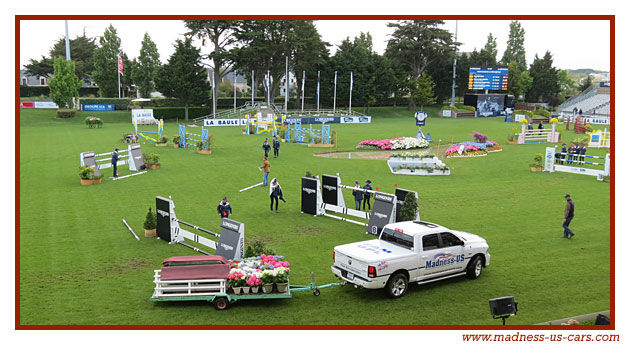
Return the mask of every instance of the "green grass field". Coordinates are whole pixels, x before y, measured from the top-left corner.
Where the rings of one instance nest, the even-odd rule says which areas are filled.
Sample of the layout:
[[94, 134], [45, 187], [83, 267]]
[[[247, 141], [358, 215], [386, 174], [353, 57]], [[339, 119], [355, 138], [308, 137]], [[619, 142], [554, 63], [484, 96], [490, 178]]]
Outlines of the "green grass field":
[[[422, 131], [430, 133], [435, 143], [470, 140], [473, 129], [484, 133], [503, 147], [503, 151], [480, 158], [444, 160], [451, 169], [451, 176], [399, 176], [390, 173], [385, 161], [312, 157], [321, 150], [294, 144], [282, 144], [279, 159], [270, 158], [272, 177], [278, 177], [288, 203], [281, 203], [278, 214], [269, 213], [268, 188], [259, 187], [239, 194], [238, 190], [262, 181], [261, 165], [263, 136], [243, 136], [239, 127], [209, 128], [217, 140], [212, 155], [198, 155], [195, 149], [176, 149], [143, 144], [143, 152], [160, 154], [161, 169], [114, 182], [106, 177], [101, 185], [80, 186], [78, 173], [80, 151], [106, 152], [125, 145], [120, 142], [123, 133], [131, 132], [130, 112], [80, 112], [76, 119], [56, 119], [54, 110], [22, 110], [20, 118], [20, 271], [20, 325], [159, 325], [170, 324], [211, 325], [235, 324], [316, 325], [440, 325], [501, 324], [489, 315], [488, 299], [512, 294], [519, 304], [519, 315], [510, 319], [509, 324], [531, 324], [610, 309], [610, 185], [590, 176], [561, 173], [531, 173], [529, 167], [535, 153], [543, 153], [547, 144], [507, 145], [508, 130], [519, 125], [498, 119], [444, 119], [431, 116]], [[323, 290], [318, 298], [305, 291], [285, 300], [240, 301], [225, 311], [217, 311], [207, 302], [151, 302], [153, 270], [159, 268], [164, 257], [197, 254], [186, 248], [142, 235], [142, 224], [148, 207], [155, 208], [155, 195], [173, 198], [179, 218], [212, 230], [220, 227], [215, 205], [227, 195], [234, 211], [232, 218], [245, 223], [246, 244], [261, 239], [292, 263], [291, 284], [308, 284], [313, 271], [318, 285], [336, 281], [330, 270], [333, 246], [372, 238], [360, 226], [324, 217], [315, 217], [300, 213], [300, 178], [308, 170], [315, 175], [339, 173], [345, 185], [370, 178], [383, 192], [394, 192], [394, 186], [418, 191], [421, 218], [450, 228], [475, 233], [488, 240], [492, 261], [479, 280], [471, 281], [463, 277], [421, 286], [412, 285], [404, 299], [388, 300], [382, 291], [360, 290], [348, 285]], [[410, 112], [403, 109], [372, 108], [373, 123], [332, 125], [338, 134], [339, 151], [353, 151], [358, 141], [416, 135], [417, 128]], [[571, 193], [576, 204], [576, 217], [571, 225], [577, 236], [570, 240], [561, 238], [565, 193]], [[88, 129], [82, 121], [88, 115], [100, 116], [106, 124], [100, 129]], [[170, 138], [177, 133], [176, 122], [166, 122], [164, 134]], [[142, 240], [134, 240], [120, 220], [124, 217]], [[563, 142], [569, 142], [576, 134], [562, 132]], [[588, 155], [605, 154], [605, 149], [589, 149]], [[350, 193], [345, 191], [347, 205], [353, 205]]]

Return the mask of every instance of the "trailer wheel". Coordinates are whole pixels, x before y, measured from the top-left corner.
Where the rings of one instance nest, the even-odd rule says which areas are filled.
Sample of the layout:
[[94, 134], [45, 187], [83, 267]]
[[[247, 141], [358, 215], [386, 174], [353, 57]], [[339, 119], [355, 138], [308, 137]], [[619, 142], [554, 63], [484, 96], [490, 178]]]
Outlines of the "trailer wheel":
[[318, 289], [314, 289], [313, 291], [313, 295], [315, 296], [319, 296], [320, 294], [320, 290]]
[[214, 302], [215, 308], [218, 310], [223, 310], [228, 308], [229, 307], [229, 303], [227, 298], [223, 297], [219, 297], [214, 300]]

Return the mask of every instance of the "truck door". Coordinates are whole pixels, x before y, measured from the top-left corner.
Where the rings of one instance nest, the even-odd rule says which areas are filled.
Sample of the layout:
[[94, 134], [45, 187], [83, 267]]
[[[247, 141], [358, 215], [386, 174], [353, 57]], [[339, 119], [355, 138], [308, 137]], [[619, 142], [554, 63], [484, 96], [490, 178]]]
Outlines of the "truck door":
[[440, 247], [439, 236], [438, 232], [433, 234], [429, 234], [422, 236], [422, 251], [420, 254], [419, 280], [431, 279], [444, 274], [445, 267], [444, 262], [441, 258], [442, 254], [442, 250]]
[[448, 266], [452, 269], [459, 271], [465, 268], [465, 264], [466, 262], [464, 254], [464, 242], [459, 238], [453, 234], [449, 232], [440, 232], [440, 248], [446, 257], [455, 260]]

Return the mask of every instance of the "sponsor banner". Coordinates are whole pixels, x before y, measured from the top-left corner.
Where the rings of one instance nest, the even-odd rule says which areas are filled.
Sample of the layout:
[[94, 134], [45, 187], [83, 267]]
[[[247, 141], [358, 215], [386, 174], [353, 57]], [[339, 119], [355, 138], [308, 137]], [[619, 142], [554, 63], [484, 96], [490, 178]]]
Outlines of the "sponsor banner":
[[322, 174], [322, 194], [323, 202], [327, 204], [335, 205], [339, 206], [341, 205], [337, 205], [338, 195], [339, 190], [338, 187], [338, 180], [337, 176]]
[[171, 231], [170, 200], [156, 195], [157, 224], [157, 235], [159, 238], [168, 242], [172, 241], [171, 235]]
[[514, 122], [520, 122], [521, 119], [525, 119], [526, 117], [526, 115], [522, 114], [515, 114], [514, 117]]
[[216, 255], [220, 255], [229, 260], [235, 259], [238, 248], [239, 250], [240, 231], [242, 223], [226, 218], [222, 218], [221, 227], [221, 233], [219, 239], [219, 243], [216, 249]]
[[113, 111], [116, 109], [115, 108], [114, 104], [82, 104], [81, 106], [81, 110], [84, 111]]
[[[205, 119], [204, 122], [204, 126], [245, 126], [247, 123], [247, 119], [241, 118], [237, 118], [233, 119]], [[250, 119], [250, 122], [254, 123], [253, 122], [254, 119]]]
[[153, 116], [153, 109], [132, 109], [131, 113], [132, 115], [132, 123], [134, 120], [139, 124], [152, 124], [156, 122], [156, 121]]
[[22, 102], [21, 100], [20, 104], [20, 108], [34, 108], [34, 102]]
[[371, 116], [346, 116], [342, 117], [338, 116], [315, 116], [313, 117], [290, 117], [286, 118], [285, 122], [289, 124], [301, 123], [304, 124], [320, 124], [333, 123], [352, 124], [371, 123]]
[[302, 177], [302, 186], [301, 207], [301, 211], [304, 213], [315, 215], [317, 214], [317, 192], [318, 180], [314, 178]]
[[477, 102], [477, 113], [479, 117], [483, 117], [498, 116], [505, 115], [504, 110], [503, 112], [505, 95], [501, 94], [486, 94], [482, 95], [478, 95]]
[[609, 89], [610, 85], [610, 82], [600, 82], [600, 87], [608, 87]]
[[445, 110], [441, 111], [443, 112], [443, 117], [452, 117], [452, 113], [451, 112], [453, 111], [449, 110]]
[[383, 227], [393, 221], [392, 216], [395, 207], [396, 197], [393, 195], [379, 193], [377, 192], [374, 196], [374, 203], [372, 211], [367, 228], [367, 232], [378, 236], [382, 230]]
[[49, 101], [35, 101], [34, 104], [34, 108], [49, 109], [58, 109], [58, 107], [56, 103]]
[[610, 122], [609, 118], [586, 118], [586, 123], [589, 124], [608, 125], [610, 124]]

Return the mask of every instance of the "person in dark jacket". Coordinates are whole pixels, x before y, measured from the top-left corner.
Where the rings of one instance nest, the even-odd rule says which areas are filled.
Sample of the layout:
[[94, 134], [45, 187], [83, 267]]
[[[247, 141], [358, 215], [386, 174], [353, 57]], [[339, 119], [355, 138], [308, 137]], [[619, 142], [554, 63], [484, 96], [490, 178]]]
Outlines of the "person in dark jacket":
[[277, 158], [279, 155], [280, 142], [275, 135], [273, 138], [272, 146], [273, 145], [274, 154], [274, 158]]
[[217, 211], [221, 218], [229, 218], [229, 215], [232, 214], [232, 210], [231, 206], [227, 200], [227, 197], [223, 197], [222, 201], [221, 201], [217, 207]]
[[[366, 208], [366, 203], [368, 207], [368, 210], [371, 210], [371, 206], [370, 201], [371, 196], [369, 192], [363, 192], [363, 209], [365, 212]], [[366, 180], [366, 185], [364, 186], [363, 187], [364, 190], [373, 190], [372, 186], [371, 185], [371, 180], [367, 179], [369, 180]]]
[[275, 211], [277, 214], [278, 210], [278, 199], [279, 199], [286, 203], [286, 200], [284, 200], [282, 190], [276, 178], [273, 178], [270, 184], [270, 194], [269, 192], [271, 202], [270, 205], [270, 211], [272, 212], [274, 211], [273, 206], [275, 200]]
[[118, 176], [117, 171], [117, 163], [119, 159], [118, 148], [116, 148], [114, 152], [112, 154], [112, 158], [111, 163], [113, 167], [113, 177], [117, 177]]
[[[561, 152], [562, 152], [561, 157], [562, 160], [566, 160], [567, 158], [567, 149], [566, 144], [563, 143], [562, 145]], [[560, 164], [564, 164], [564, 161], [560, 161]]]
[[564, 229], [564, 234], [563, 238], [567, 238], [570, 239], [574, 236], [575, 236], [574, 232], [569, 228], [569, 224], [570, 224], [574, 216], [574, 203], [569, 194], [565, 194], [565, 199], [567, 202], [565, 209], [563, 224], [562, 225]]
[[[354, 189], [352, 193], [354, 197], [355, 202], [356, 210], [360, 210], [361, 208], [361, 202], [363, 198], [363, 193], [361, 190], [355, 189]], [[355, 188], [361, 188], [359, 181], [355, 181]]]
[[268, 142], [268, 139], [266, 138], [263, 143], [262, 148], [263, 148], [265, 157], [268, 157], [268, 152], [270, 151], [271, 147]]
[[542, 122], [539, 122], [538, 127], [537, 127], [540, 131], [539, 130], [539, 134], [542, 134], [542, 129], [544, 129], [544, 126]]
[[579, 155], [580, 155], [579, 159], [579, 163], [580, 165], [584, 165], [585, 158], [586, 152], [587, 149], [585, 144], [581, 144], [579, 150]]

